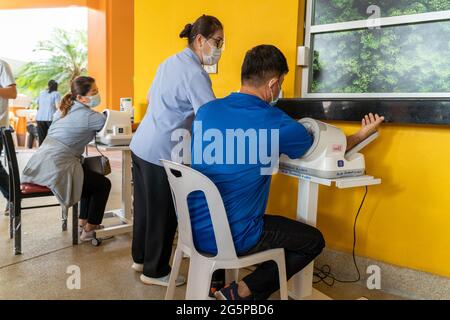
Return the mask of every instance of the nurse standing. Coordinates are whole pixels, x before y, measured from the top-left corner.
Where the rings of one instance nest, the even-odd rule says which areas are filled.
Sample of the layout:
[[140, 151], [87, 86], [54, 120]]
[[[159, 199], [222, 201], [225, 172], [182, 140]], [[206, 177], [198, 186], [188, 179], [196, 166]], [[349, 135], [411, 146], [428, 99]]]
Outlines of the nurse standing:
[[37, 101], [38, 107], [38, 112], [36, 117], [38, 134], [39, 138], [39, 145], [42, 145], [48, 133], [49, 128], [52, 123], [53, 117], [61, 101], [61, 96], [58, 90], [58, 83], [51, 79], [48, 83], [48, 89], [41, 92]]
[[[217, 64], [221, 57], [224, 40], [223, 24], [216, 18], [204, 15], [193, 24], [188, 24], [179, 36], [188, 39], [188, 47], [179, 53], [169, 58], [160, 65], [149, 93], [149, 109], [131, 144], [133, 164], [134, 194], [134, 227], [132, 251], [133, 267], [137, 272], [144, 272], [140, 279], [144, 284], [167, 286], [171, 270], [169, 265], [175, 233], [177, 228], [177, 219], [168, 180], [165, 171], [160, 162], [161, 159], [171, 160], [171, 153], [177, 143], [172, 141], [171, 136], [174, 131], [180, 129], [190, 130], [197, 110], [206, 103], [215, 99], [210, 78], [202, 66]], [[186, 280], [180, 277], [177, 281], [177, 285], [183, 285]]]

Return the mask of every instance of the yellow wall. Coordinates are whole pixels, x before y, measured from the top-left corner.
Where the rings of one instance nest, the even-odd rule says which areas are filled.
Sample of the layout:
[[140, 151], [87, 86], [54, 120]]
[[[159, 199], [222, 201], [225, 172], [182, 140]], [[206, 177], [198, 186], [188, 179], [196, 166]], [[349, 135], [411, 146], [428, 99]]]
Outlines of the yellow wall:
[[[232, 91], [237, 91], [240, 86], [240, 68], [244, 57], [247, 50], [256, 45], [264, 43], [275, 44], [284, 51], [294, 71], [296, 55], [298, 12], [298, 0], [283, 0], [277, 1], [275, 9], [274, 2], [257, 0], [237, 0], [217, 1], [192, 0], [185, 2], [177, 0], [158, 1], [136, 0], [135, 11], [135, 97], [137, 107], [146, 108], [146, 95], [159, 64], [171, 55], [176, 53], [186, 47], [186, 39], [180, 39], [178, 35], [187, 23], [194, 22], [201, 14], [209, 14], [217, 16], [225, 26], [226, 45], [224, 55], [219, 64], [219, 75], [212, 75], [214, 90], [218, 98], [227, 95]], [[295, 71], [286, 78], [285, 95], [294, 96]]]
[[[450, 277], [450, 199], [449, 195], [450, 167], [450, 150], [446, 147], [437, 149], [436, 146], [450, 140], [450, 132], [449, 128], [401, 126], [386, 125], [381, 131], [382, 136], [378, 142], [367, 148], [364, 152], [367, 162], [368, 174], [383, 178], [382, 186], [370, 187], [368, 196], [358, 224], [358, 237], [357, 254], [397, 265]], [[328, 247], [342, 251], [351, 252], [353, 237], [353, 222], [364, 193], [364, 189], [356, 190], [345, 190], [329, 189], [324, 187], [320, 189], [319, 213], [318, 226], [325, 235]], [[297, 184], [294, 178], [276, 177], [273, 181], [269, 211], [273, 213], [283, 213], [294, 219], [296, 212], [296, 205], [295, 201]], [[337, 124], [349, 133], [357, 131], [357, 125]]]
[[[365, 151], [369, 173], [383, 179], [383, 185], [371, 188], [359, 224], [357, 254], [394, 264], [450, 277], [450, 186], [450, 151], [446, 146], [446, 141], [450, 141], [450, 130], [443, 128], [387, 125], [382, 131], [381, 139]], [[297, 0], [282, 0], [275, 2], [268, 0], [212, 0], [208, 1], [194, 0], [187, 2], [175, 0], [160, 1], [136, 0], [135, 11], [135, 96], [137, 104], [146, 106], [146, 94], [159, 64], [170, 55], [182, 49], [186, 43], [177, 37], [184, 25], [204, 13], [216, 15], [224, 22], [226, 37], [226, 50], [219, 67], [219, 75], [213, 76], [214, 90], [219, 97], [239, 88], [240, 67], [246, 50], [257, 44], [268, 43], [275, 44], [286, 53], [291, 69], [295, 72], [295, 53], [298, 39], [303, 39], [299, 26], [303, 20], [303, 0], [300, 6]], [[334, 190], [322, 188], [320, 194], [319, 217], [319, 227], [324, 233], [329, 248], [351, 252], [353, 221], [364, 190]], [[279, 176], [274, 178], [268, 212], [295, 217], [297, 182], [293, 179]], [[292, 71], [287, 79], [284, 88], [287, 97], [292, 97], [302, 79]], [[357, 129], [356, 125], [340, 124], [349, 133]]]

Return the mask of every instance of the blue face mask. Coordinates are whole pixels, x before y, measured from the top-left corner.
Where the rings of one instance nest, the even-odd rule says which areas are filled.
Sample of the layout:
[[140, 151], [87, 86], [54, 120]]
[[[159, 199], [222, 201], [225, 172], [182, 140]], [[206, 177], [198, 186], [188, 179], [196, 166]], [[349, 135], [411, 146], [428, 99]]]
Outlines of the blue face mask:
[[90, 100], [87, 104], [86, 102], [85, 105], [91, 108], [95, 108], [99, 106], [101, 103], [101, 98], [100, 94], [97, 94], [93, 96], [87, 96], [83, 97], [86, 98]]

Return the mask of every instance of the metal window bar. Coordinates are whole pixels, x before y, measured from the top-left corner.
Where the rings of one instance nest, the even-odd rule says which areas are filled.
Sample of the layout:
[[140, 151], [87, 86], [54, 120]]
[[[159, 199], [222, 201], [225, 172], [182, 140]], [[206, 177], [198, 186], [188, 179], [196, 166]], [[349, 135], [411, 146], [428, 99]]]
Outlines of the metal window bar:
[[[437, 93], [432, 92], [428, 93], [335, 93], [310, 93], [311, 80], [313, 77], [313, 67], [303, 67], [302, 74], [302, 97], [314, 99], [349, 99], [372, 98], [422, 98], [426, 99], [437, 98], [450, 98], [450, 93], [445, 93], [441, 92]], [[306, 7], [305, 32], [305, 38], [304, 45], [310, 48], [312, 53], [314, 51], [312, 40], [314, 34], [328, 33], [366, 29], [374, 25], [370, 22], [370, 18], [363, 20], [345, 22], [319, 25], [313, 25], [314, 7], [315, 0], [306, 0]], [[407, 25], [412, 24], [443, 21], [450, 21], [450, 10], [426, 13], [389, 17], [385, 17], [377, 19], [377, 26], [381, 27]], [[313, 64], [314, 55], [310, 53], [310, 66], [314, 65]]]

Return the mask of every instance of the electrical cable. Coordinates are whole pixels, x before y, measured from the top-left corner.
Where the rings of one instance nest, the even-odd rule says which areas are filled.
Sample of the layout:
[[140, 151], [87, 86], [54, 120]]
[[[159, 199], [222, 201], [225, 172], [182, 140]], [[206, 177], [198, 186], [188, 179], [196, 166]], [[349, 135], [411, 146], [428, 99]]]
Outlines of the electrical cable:
[[361, 273], [357, 263], [356, 256], [357, 234], [357, 223], [362, 209], [365, 203], [368, 193], [368, 188], [366, 185], [365, 189], [365, 193], [355, 218], [353, 229], [353, 246], [352, 255], [355, 268], [358, 275], [356, 280], [342, 280], [337, 278], [331, 271], [331, 266], [325, 265], [320, 268], [315, 268], [314, 277], [318, 278], [318, 280], [314, 281], [314, 284], [318, 284], [322, 282], [330, 287], [334, 286], [336, 282], [341, 283], [358, 283], [361, 279]]

